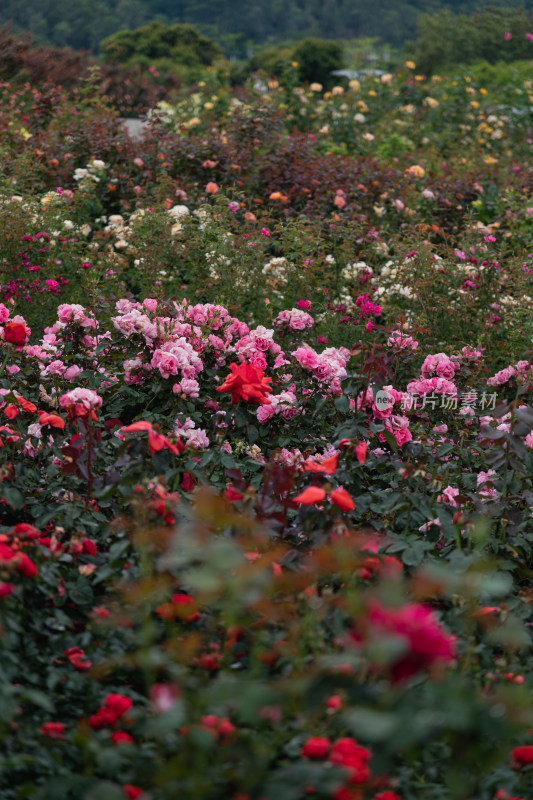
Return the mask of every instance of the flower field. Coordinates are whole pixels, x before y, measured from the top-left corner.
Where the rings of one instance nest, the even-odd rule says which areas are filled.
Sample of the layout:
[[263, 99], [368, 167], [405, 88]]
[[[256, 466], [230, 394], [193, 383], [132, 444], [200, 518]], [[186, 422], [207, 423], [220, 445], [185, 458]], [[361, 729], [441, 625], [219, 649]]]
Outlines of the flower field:
[[425, 78], [409, 61], [397, 73], [365, 76], [324, 91], [320, 85], [300, 86], [294, 63], [280, 79], [233, 87], [213, 71], [204, 82], [153, 107], [143, 137], [132, 140], [94, 76], [67, 88], [49, 81], [0, 85], [0, 799], [5, 800], [175, 800], [533, 800], [532, 610], [533, 602], [533, 252], [532, 81], [518, 65], [502, 86], [475, 72]]

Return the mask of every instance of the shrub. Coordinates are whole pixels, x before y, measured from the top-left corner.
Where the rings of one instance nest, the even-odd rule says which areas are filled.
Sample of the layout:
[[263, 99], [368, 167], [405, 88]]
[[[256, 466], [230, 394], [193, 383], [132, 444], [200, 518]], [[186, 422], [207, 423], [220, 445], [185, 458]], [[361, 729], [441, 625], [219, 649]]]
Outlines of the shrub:
[[302, 82], [311, 83], [316, 82], [330, 88], [337, 80], [331, 75], [332, 71], [341, 69], [343, 65], [343, 48], [339, 43], [315, 38], [309, 38], [298, 43], [293, 52], [293, 59], [298, 62], [299, 77]]
[[224, 55], [220, 46], [198, 32], [192, 26], [178, 24], [170, 26], [158, 22], [154, 22], [133, 31], [122, 31], [104, 40], [101, 44], [101, 50], [105, 60], [131, 65], [137, 64], [158, 69], [162, 64], [164, 69], [169, 67], [173, 69], [185, 68], [192, 69], [208, 66]]

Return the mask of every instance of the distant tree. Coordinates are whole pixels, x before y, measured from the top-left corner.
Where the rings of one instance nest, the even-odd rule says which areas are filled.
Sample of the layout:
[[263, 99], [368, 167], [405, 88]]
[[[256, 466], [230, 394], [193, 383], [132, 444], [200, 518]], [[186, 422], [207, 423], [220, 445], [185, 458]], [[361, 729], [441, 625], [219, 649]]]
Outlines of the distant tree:
[[302, 82], [318, 82], [327, 87], [332, 85], [335, 81], [331, 73], [343, 67], [343, 48], [339, 43], [315, 38], [307, 38], [298, 44], [293, 51], [293, 57], [298, 63], [299, 74]]
[[154, 65], [163, 60], [165, 64], [180, 67], [209, 66], [218, 58], [223, 56], [223, 49], [209, 38], [201, 34], [193, 26], [177, 24], [169, 26], [159, 22], [152, 22], [136, 30], [120, 32], [109, 37], [100, 44], [104, 61], [131, 64]]

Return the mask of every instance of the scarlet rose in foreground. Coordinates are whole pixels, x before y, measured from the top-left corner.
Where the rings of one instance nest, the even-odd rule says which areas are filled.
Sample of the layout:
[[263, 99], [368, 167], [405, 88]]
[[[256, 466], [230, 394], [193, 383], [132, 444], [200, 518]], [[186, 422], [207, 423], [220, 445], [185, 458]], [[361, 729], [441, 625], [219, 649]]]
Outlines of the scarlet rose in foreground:
[[27, 340], [27, 331], [26, 326], [22, 323], [13, 321], [7, 323], [4, 328], [4, 339], [6, 343], [10, 343], [18, 347], [24, 345]]
[[273, 391], [268, 385], [272, 378], [266, 378], [263, 369], [245, 362], [240, 364], [234, 363], [230, 365], [231, 373], [225, 380], [221, 386], [217, 388], [217, 392], [231, 392], [231, 403], [235, 404], [241, 399], [246, 402], [253, 401], [262, 404], [268, 404], [270, 401], [266, 394]]
[[[434, 612], [430, 607], [416, 603], [409, 603], [399, 608], [386, 607], [374, 600], [369, 604], [367, 617], [363, 621], [362, 639], [367, 643], [386, 638], [388, 636], [403, 640], [405, 651], [399, 654], [390, 665], [390, 673], [393, 681], [401, 681], [409, 678], [421, 671], [430, 669], [436, 663], [450, 663], [455, 656], [456, 640], [442, 628]], [[360, 642], [361, 636], [356, 632], [354, 639]]]

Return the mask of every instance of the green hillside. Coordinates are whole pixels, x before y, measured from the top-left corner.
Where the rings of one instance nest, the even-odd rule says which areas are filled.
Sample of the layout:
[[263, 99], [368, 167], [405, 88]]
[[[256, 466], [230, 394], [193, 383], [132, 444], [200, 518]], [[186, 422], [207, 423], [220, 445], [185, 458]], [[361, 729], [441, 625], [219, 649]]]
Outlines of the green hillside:
[[[78, 0], [74, 3], [69, 0], [3, 0], [0, 6], [0, 24], [11, 21], [14, 31], [30, 30], [38, 42], [96, 50], [103, 39], [120, 30], [137, 28], [153, 20], [169, 23], [190, 23], [225, 46], [228, 55], [244, 55], [251, 44], [273, 43], [313, 36], [331, 39], [369, 37], [379, 37], [385, 42], [398, 45], [415, 36], [420, 13], [432, 13], [446, 8], [457, 14], [496, 5], [472, 0], [340, 0], [234, 0], [230, 3], [223, 0]], [[506, 8], [533, 8], [533, 0], [504, 3]]]

